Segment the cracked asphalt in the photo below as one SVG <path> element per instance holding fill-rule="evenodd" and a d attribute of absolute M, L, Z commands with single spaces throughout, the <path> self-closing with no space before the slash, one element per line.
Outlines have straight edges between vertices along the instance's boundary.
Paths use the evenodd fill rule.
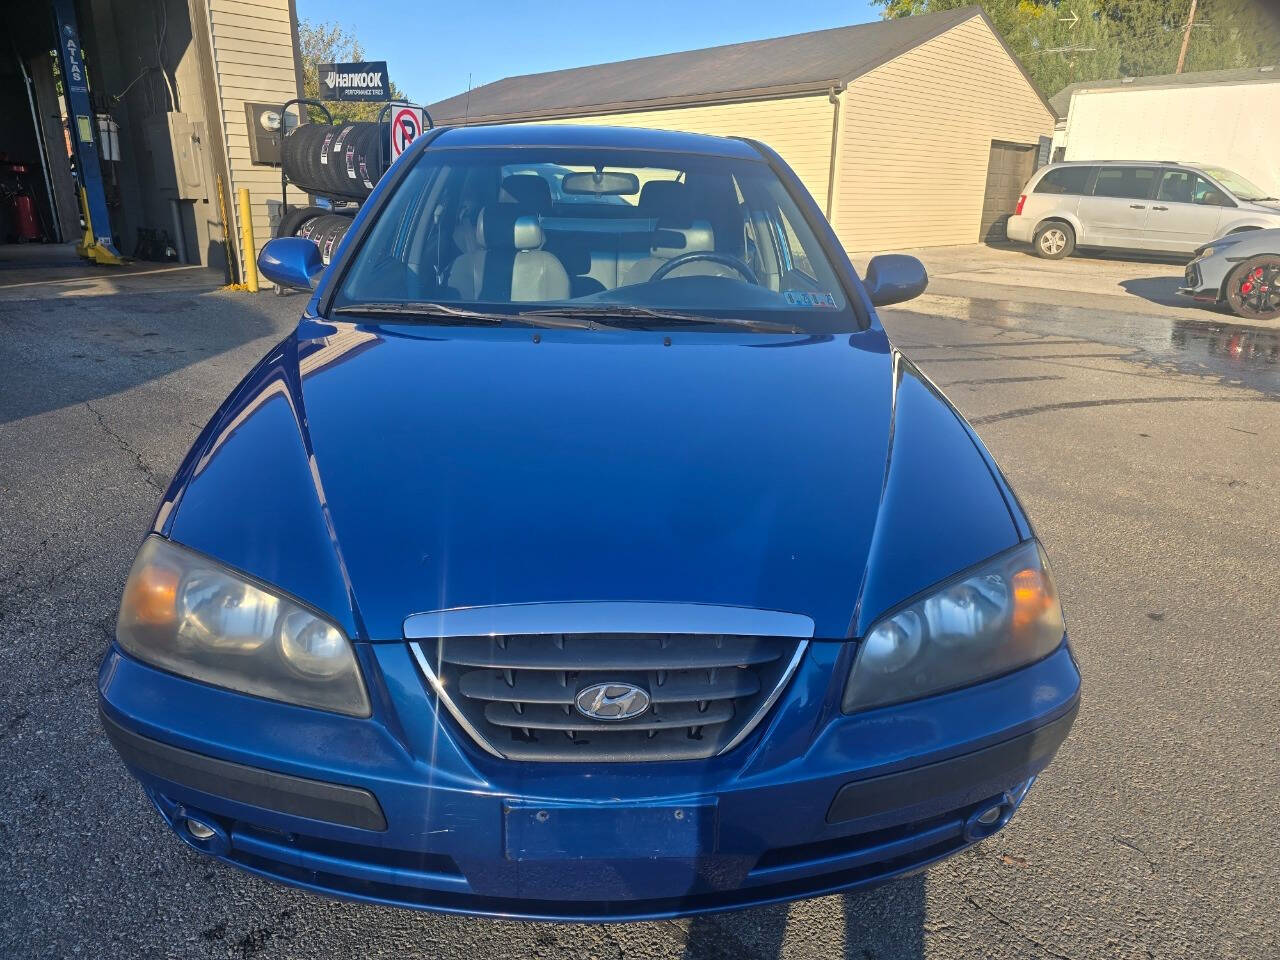
<path fill-rule="evenodd" d="M 926 296 L 883 313 L 890 334 L 975 424 L 1023 498 L 1054 565 L 1087 687 L 1075 731 L 1008 829 L 923 875 L 867 892 L 690 921 L 586 927 L 487 921 L 373 908 L 319 899 L 216 865 L 187 849 L 166 831 L 108 745 L 97 724 L 93 685 L 129 564 L 163 487 L 200 428 L 233 385 L 295 319 L 302 298 L 230 294 L 190 281 L 162 289 L 37 288 L 0 299 L 0 956 L 7 958 L 501 958 L 918 958 L 1254 958 L 1274 958 L 1280 944 L 1280 678 L 1277 545 L 1280 522 L 1280 333 L 1181 304 L 1167 296 L 1177 265 L 1074 258 L 1051 266 L 1004 251 L 966 248 L 923 253 L 935 280 Z"/>

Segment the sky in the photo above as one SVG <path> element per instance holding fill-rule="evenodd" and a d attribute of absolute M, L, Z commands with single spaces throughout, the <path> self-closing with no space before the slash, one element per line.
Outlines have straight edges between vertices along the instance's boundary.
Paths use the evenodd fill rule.
<path fill-rule="evenodd" d="M 360 41 L 369 60 L 386 60 L 391 78 L 409 98 L 425 105 L 467 90 L 469 73 L 475 87 L 504 77 L 778 36 L 879 19 L 879 8 L 864 0 L 652 0 L 634 4 L 604 0 L 569 2 L 565 0 L 463 0 L 445 5 L 414 0 L 296 0 L 299 18 L 343 23 Z"/>

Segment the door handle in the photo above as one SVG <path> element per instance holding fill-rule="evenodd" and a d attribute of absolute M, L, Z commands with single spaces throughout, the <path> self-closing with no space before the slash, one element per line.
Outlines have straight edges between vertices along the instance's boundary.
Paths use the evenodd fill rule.
<path fill-rule="evenodd" d="M 1146 209 L 1145 205 L 1135 204 L 1131 204 L 1129 208 L 1136 209 Z"/>
<path fill-rule="evenodd" d="M 1151 209 L 1155 211 L 1167 211 L 1169 208 L 1165 206 L 1153 206 Z"/>

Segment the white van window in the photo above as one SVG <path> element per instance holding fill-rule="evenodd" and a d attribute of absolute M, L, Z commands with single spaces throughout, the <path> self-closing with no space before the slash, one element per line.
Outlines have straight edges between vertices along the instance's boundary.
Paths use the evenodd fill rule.
<path fill-rule="evenodd" d="M 1073 166 L 1056 168 L 1049 171 L 1043 176 L 1034 189 L 1034 193 L 1061 194 L 1081 195 L 1085 193 L 1089 177 L 1094 168 L 1086 166 Z"/>
<path fill-rule="evenodd" d="M 1099 169 L 1093 192 L 1093 196 L 1129 199 L 1146 199 L 1150 197 L 1157 172 L 1155 168 L 1133 167 L 1103 167 Z"/>

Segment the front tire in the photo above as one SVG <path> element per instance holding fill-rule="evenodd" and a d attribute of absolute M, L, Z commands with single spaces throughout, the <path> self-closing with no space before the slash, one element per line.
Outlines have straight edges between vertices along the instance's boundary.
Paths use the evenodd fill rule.
<path fill-rule="evenodd" d="M 1226 284 L 1226 301 L 1236 315 L 1249 319 L 1280 319 L 1280 255 L 1263 255 L 1249 260 L 1239 265 L 1230 275 Z"/>
<path fill-rule="evenodd" d="M 1038 226 L 1033 238 L 1033 249 L 1037 256 L 1047 259 L 1061 259 L 1071 254 L 1075 246 L 1074 232 L 1070 226 L 1064 223 L 1054 221 Z"/>

